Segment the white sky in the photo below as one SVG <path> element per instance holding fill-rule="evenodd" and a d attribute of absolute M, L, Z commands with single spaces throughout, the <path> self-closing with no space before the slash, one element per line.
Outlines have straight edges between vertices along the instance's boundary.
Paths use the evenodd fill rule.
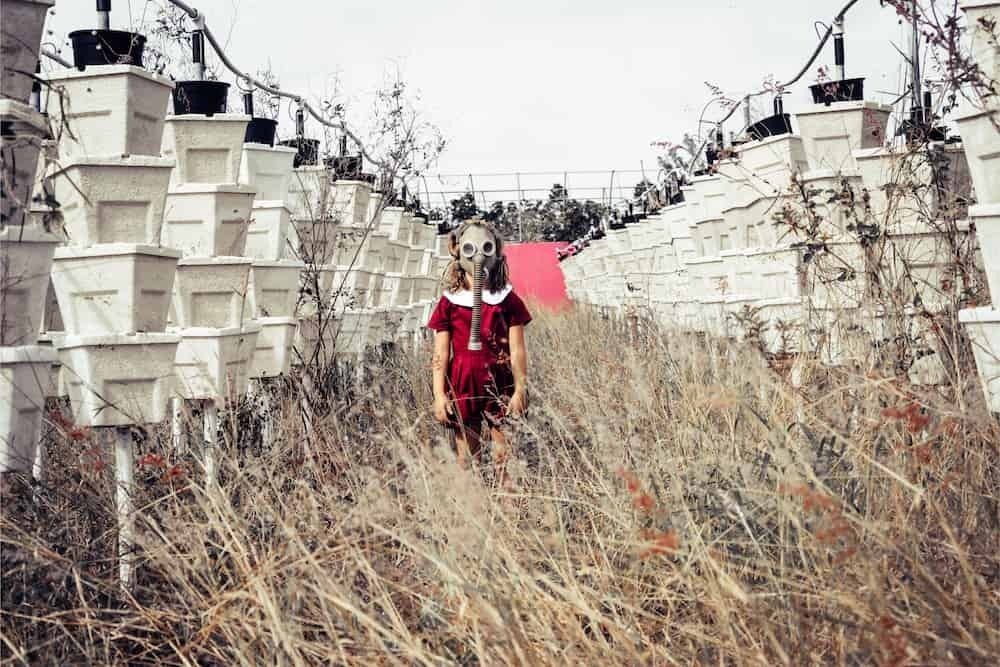
<path fill-rule="evenodd" d="M 455 0 L 387 1 L 357 0 L 187 0 L 204 12 L 217 35 L 232 32 L 228 49 L 235 62 L 250 72 L 269 61 L 286 89 L 320 95 L 330 84 L 330 75 L 337 75 L 357 116 L 387 72 L 398 65 L 411 87 L 419 90 L 425 117 L 438 125 L 450 143 L 437 169 L 442 173 L 638 169 L 641 161 L 655 174 L 653 140 L 676 139 L 695 128 L 700 109 L 710 96 L 703 82 L 710 81 L 734 96 L 758 89 L 768 74 L 784 81 L 798 71 L 818 41 L 813 21 L 829 21 L 845 0 L 502 0 L 486 2 Z M 873 91 L 898 91 L 901 61 L 892 44 L 901 34 L 894 12 L 873 0 L 861 0 L 847 17 L 847 76 L 866 76 L 867 98 L 885 100 Z M 95 25 L 94 0 L 58 0 L 50 26 L 57 35 Z M 126 28 L 141 15 L 147 0 L 113 0 L 112 28 Z M 786 110 L 793 111 L 808 99 L 807 85 L 814 81 L 814 67 L 786 98 Z M 833 64 L 832 39 L 817 64 Z M 287 116 L 278 130 L 283 137 L 293 131 Z M 639 179 L 629 175 L 627 186 Z"/>

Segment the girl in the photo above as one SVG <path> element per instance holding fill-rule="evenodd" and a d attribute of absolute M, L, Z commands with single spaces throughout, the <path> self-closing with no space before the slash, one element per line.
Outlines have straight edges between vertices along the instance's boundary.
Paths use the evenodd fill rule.
<path fill-rule="evenodd" d="M 527 360 L 523 327 L 531 321 L 531 316 L 508 282 L 508 272 L 502 241 L 493 228 L 480 220 L 469 220 L 449 236 L 449 251 L 453 259 L 445 271 L 442 296 L 427 325 L 435 334 L 433 366 L 434 417 L 454 431 L 456 452 L 460 462 L 466 463 L 469 456 L 479 459 L 484 421 L 490 430 L 498 483 L 504 483 L 504 464 L 508 455 L 507 440 L 500 428 L 508 415 L 522 415 L 528 407 L 527 382 Z"/>

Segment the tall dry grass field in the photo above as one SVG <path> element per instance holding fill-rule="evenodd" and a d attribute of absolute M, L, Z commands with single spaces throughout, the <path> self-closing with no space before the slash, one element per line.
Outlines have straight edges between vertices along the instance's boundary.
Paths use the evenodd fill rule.
<path fill-rule="evenodd" d="M 875 367 L 843 369 L 798 368 L 799 390 L 748 346 L 702 341 L 667 331 L 633 330 L 591 314 L 576 312 L 559 317 L 540 315 L 528 330 L 532 403 L 530 416 L 516 427 L 512 493 L 494 488 L 490 465 L 472 471 L 457 467 L 431 414 L 429 359 L 394 358 L 373 371 L 367 387 L 331 380 L 312 429 L 304 431 L 297 400 L 280 401 L 273 444 L 256 440 L 252 409 L 228 419 L 220 489 L 205 492 L 195 458 L 171 458 L 165 433 L 149 433 L 139 457 L 139 573 L 133 597 L 117 591 L 111 459 L 92 433 L 64 424 L 53 431 L 50 477 L 35 499 L 21 480 L 5 479 L 2 500 L 2 657 L 5 664 L 401 665 L 814 664 L 870 665 L 997 664 L 1000 660 L 1000 428 L 985 409 L 975 375 L 959 375 L 953 388 L 914 388 Z"/>

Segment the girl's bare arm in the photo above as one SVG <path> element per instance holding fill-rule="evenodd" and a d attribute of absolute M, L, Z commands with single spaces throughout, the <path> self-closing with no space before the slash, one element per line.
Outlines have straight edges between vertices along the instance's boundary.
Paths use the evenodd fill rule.
<path fill-rule="evenodd" d="M 449 331 L 439 331 L 435 333 L 434 344 L 434 350 L 432 364 L 432 370 L 433 390 L 435 399 L 447 397 L 446 373 L 451 351 L 451 336 Z"/>
<path fill-rule="evenodd" d="M 510 327 L 509 334 L 509 343 L 511 355 L 511 363 L 515 384 L 515 391 L 527 392 L 527 353 L 525 341 L 524 329 L 524 325 L 515 325 Z"/>

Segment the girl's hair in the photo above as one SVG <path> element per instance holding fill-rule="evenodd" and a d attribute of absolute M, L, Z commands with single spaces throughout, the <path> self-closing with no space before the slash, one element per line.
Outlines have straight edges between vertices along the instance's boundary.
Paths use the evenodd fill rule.
<path fill-rule="evenodd" d="M 466 274 L 459 261 L 459 249 L 458 240 L 467 229 L 473 226 L 482 226 L 495 238 L 496 252 L 498 268 L 490 272 L 483 289 L 495 292 L 503 289 L 509 283 L 509 272 L 506 258 L 503 252 L 503 241 L 492 225 L 480 219 L 472 219 L 464 222 L 449 234 L 449 253 L 452 258 L 445 269 L 442 280 L 442 285 L 446 291 L 453 293 L 466 289 Z"/>

